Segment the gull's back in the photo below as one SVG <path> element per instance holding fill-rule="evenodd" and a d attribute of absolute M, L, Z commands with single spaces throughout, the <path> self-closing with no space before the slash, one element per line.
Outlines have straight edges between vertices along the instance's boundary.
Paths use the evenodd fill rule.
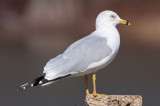
<path fill-rule="evenodd" d="M 54 58 L 49 61 L 44 68 L 44 73 L 46 73 L 46 77 L 45 78 L 50 80 L 58 77 L 65 76 L 69 74 L 77 74 L 82 72 L 87 71 L 88 66 L 93 63 L 96 62 L 97 62 L 110 55 L 112 51 L 110 47 L 107 44 L 107 39 L 99 36 L 97 34 L 99 33 L 94 32 L 87 36 L 77 41 L 67 48 L 67 50 L 62 54 L 61 54 Z"/>

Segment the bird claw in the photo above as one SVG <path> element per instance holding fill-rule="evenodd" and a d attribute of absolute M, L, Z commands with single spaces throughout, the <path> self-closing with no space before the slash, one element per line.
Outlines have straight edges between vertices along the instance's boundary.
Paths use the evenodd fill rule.
<path fill-rule="evenodd" d="M 102 96 L 107 96 L 105 94 L 101 94 L 95 93 L 94 92 L 91 94 L 86 92 L 86 95 L 89 96 L 95 96 L 93 97 Z"/>
<path fill-rule="evenodd" d="M 100 94 L 92 92 L 94 93 L 92 94 L 94 97 L 101 96 L 107 96 L 104 94 Z"/>

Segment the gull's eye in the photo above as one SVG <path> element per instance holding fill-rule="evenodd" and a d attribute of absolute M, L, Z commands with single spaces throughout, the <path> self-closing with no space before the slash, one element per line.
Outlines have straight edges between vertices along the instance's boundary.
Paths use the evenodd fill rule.
<path fill-rule="evenodd" d="M 112 18 L 115 18 L 115 16 L 113 15 L 109 16 Z"/>

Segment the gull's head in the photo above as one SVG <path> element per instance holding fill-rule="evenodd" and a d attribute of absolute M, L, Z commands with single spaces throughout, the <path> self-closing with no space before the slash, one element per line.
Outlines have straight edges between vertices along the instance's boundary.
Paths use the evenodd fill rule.
<path fill-rule="evenodd" d="M 96 20 L 96 28 L 102 28 L 100 27 L 104 28 L 110 26 L 117 26 L 115 25 L 120 24 L 131 25 L 128 21 L 121 19 L 115 12 L 108 10 L 101 12 L 98 16 Z"/>

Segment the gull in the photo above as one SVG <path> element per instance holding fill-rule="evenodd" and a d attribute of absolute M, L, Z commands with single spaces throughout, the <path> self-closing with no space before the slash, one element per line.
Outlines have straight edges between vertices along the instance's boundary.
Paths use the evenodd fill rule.
<path fill-rule="evenodd" d="M 122 19 L 114 12 L 109 10 L 105 10 L 98 15 L 96 19 L 96 29 L 92 33 L 85 37 L 75 42 L 68 47 L 64 52 L 64 53 L 60 54 L 54 58 L 48 61 L 44 68 L 42 75 L 31 82 L 25 84 L 18 87 L 17 90 L 23 90 L 38 85 L 45 86 L 55 82 L 61 79 L 74 76 L 85 76 L 86 90 L 86 95 L 91 95 L 96 96 L 101 95 L 96 92 L 96 72 L 101 69 L 108 65 L 112 62 L 116 55 L 119 49 L 120 43 L 120 36 L 116 26 L 118 24 L 132 25 L 127 21 Z M 93 83 L 93 93 L 91 94 L 89 93 L 88 84 L 88 76 L 86 75 L 93 73 L 92 79 Z"/>

